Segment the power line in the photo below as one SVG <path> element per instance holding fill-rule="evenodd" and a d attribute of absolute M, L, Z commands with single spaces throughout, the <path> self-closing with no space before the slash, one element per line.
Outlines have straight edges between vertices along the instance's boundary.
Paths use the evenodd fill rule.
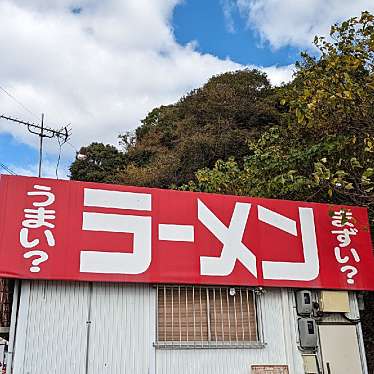
<path fill-rule="evenodd" d="M 65 141 L 61 142 L 61 141 L 58 137 L 57 140 L 59 147 L 58 159 L 57 160 L 55 172 L 56 176 L 56 179 L 59 179 L 58 172 L 59 167 L 60 163 L 62 150 L 62 146 L 69 142 Z"/>
<path fill-rule="evenodd" d="M 18 175 L 13 171 L 9 168 L 9 167 L 4 164 L 0 162 L 0 167 L 7 171 L 9 174 L 14 175 Z"/>
<path fill-rule="evenodd" d="M 62 145 L 67 142 L 71 135 L 71 128 L 67 126 L 64 127 L 60 130 L 56 130 L 44 126 L 44 114 L 42 114 L 41 123 L 39 124 L 28 122 L 4 115 L 0 115 L 0 119 L 5 119 L 12 122 L 26 126 L 29 132 L 36 135 L 40 137 L 39 148 L 39 169 L 38 176 L 41 177 L 41 171 L 43 152 L 43 138 L 52 138 L 54 137 L 58 139 L 58 143 Z M 57 174 L 57 168 L 56 170 L 56 176 Z M 59 159 L 58 162 L 59 165 Z"/>
<path fill-rule="evenodd" d="M 57 160 L 56 165 L 55 173 L 56 175 L 56 179 L 59 179 L 58 172 L 58 171 L 60 164 L 62 151 L 62 147 L 66 144 L 70 146 L 76 153 L 77 156 L 79 153 L 79 152 L 75 146 L 69 141 L 68 141 L 61 143 L 59 139 L 57 139 L 59 146 L 59 151 Z"/>
<path fill-rule="evenodd" d="M 66 144 L 67 144 L 74 150 L 75 150 L 76 153 L 79 153 L 78 149 L 73 145 L 75 144 L 73 144 L 69 141 L 67 141 Z"/>
<path fill-rule="evenodd" d="M 25 110 L 37 118 L 38 118 L 38 116 L 28 108 L 19 100 L 7 90 L 3 87 L 0 84 L 0 90 L 4 93 L 14 101 Z"/>
<path fill-rule="evenodd" d="M 40 139 L 39 146 L 39 177 L 41 177 L 41 171 L 43 152 L 43 138 L 51 138 L 56 137 L 59 145 L 59 151 L 58 158 L 56 166 L 56 177 L 58 180 L 58 170 L 60 162 L 61 156 L 62 146 L 67 142 L 70 137 L 71 133 L 71 129 L 69 125 L 64 127 L 59 130 L 55 130 L 44 126 L 44 114 L 42 114 L 42 119 L 40 124 L 36 124 L 31 122 L 28 122 L 4 115 L 0 115 L 0 119 L 5 119 L 12 122 L 26 126 L 29 132 L 33 134 L 38 135 Z M 6 89 L 0 85 L 0 91 L 6 95 L 14 101 L 21 107 L 26 111 L 31 114 L 37 118 L 40 118 L 26 106 Z M 15 173 L 13 172 L 3 164 L 0 164 L 6 171 L 10 173 L 15 175 Z M 68 144 L 72 147 L 75 148 L 71 143 Z"/>

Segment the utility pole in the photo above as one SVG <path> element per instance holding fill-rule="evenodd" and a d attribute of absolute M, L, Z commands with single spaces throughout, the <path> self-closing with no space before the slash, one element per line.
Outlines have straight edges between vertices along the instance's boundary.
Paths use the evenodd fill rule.
<path fill-rule="evenodd" d="M 43 143 L 43 139 L 44 121 L 44 113 L 42 113 L 41 123 L 40 136 L 39 153 L 39 167 L 38 176 L 40 179 L 41 175 L 42 159 Z"/>
<path fill-rule="evenodd" d="M 24 121 L 8 116 L 4 115 L 0 115 L 0 119 L 3 119 L 26 126 L 29 132 L 36 135 L 40 137 L 39 146 L 39 165 L 38 176 L 41 177 L 42 175 L 42 168 L 43 146 L 43 138 L 51 138 L 55 137 L 59 140 L 60 145 L 67 142 L 71 135 L 71 130 L 66 126 L 59 130 L 55 130 L 44 126 L 44 114 L 42 114 L 41 120 L 41 124 L 35 124 L 30 122 Z"/>

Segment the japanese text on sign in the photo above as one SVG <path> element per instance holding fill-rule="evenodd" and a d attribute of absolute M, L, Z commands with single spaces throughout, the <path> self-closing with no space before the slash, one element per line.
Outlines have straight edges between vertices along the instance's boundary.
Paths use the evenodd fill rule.
<path fill-rule="evenodd" d="M 0 176 L 0 277 L 158 283 L 202 284 L 374 290 L 374 263 L 369 229 L 367 212 L 364 208 L 336 206 L 321 204 L 165 190 L 8 176 Z"/>
<path fill-rule="evenodd" d="M 52 231 L 55 226 L 52 222 L 55 218 L 55 210 L 45 208 L 51 207 L 55 201 L 55 196 L 51 191 L 51 187 L 40 185 L 34 185 L 32 191 L 27 192 L 27 196 L 34 196 L 37 200 L 32 203 L 33 208 L 28 208 L 24 209 L 24 219 L 22 222 L 22 227 L 19 233 L 19 241 L 22 247 L 29 250 L 22 255 L 26 259 L 34 258 L 31 263 L 32 265 L 29 269 L 32 273 L 40 272 L 41 268 L 38 266 L 48 260 L 48 255 L 45 249 L 45 245 L 41 244 L 40 239 L 37 235 L 36 230 L 42 228 L 48 247 L 55 247 L 55 239 Z"/>

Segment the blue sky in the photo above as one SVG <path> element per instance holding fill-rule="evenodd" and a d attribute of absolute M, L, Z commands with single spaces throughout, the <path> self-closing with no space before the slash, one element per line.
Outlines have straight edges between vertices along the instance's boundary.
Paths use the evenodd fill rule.
<path fill-rule="evenodd" d="M 263 66 L 280 65 L 280 66 L 293 64 L 298 57 L 300 49 L 288 46 L 276 50 L 272 48 L 268 41 L 262 41 L 256 31 L 248 27 L 246 19 L 241 16 L 239 8 L 232 5 L 231 21 L 225 18 L 223 6 L 223 2 L 218 0 L 187 0 L 175 9 L 172 23 L 176 39 L 180 44 L 184 45 L 195 39 L 197 43 L 197 50 L 203 53 L 210 53 L 222 59 L 229 58 L 243 65 L 259 65 Z"/>
<path fill-rule="evenodd" d="M 75 157 L 75 149 L 95 141 L 118 145 L 117 135 L 137 127 L 148 112 L 154 107 L 172 103 L 192 89 L 201 86 L 213 75 L 227 71 L 248 68 L 258 68 L 264 70 L 273 84 L 278 84 L 291 78 L 294 63 L 302 49 L 311 50 L 314 35 L 326 34 L 331 24 L 359 14 L 364 9 L 374 12 L 373 0 L 249 0 L 130 0 L 58 0 L 51 2 L 40 0 L 0 0 L 0 48 L 7 51 L 0 61 L 0 86 L 21 102 L 23 107 L 0 89 L 0 112 L 30 121 L 37 121 L 42 112 L 46 113 L 46 124 L 57 129 L 71 122 L 73 134 L 69 145 L 63 146 L 59 176 L 67 178 L 69 165 Z M 18 174 L 33 175 L 37 174 L 38 152 L 38 137 L 28 134 L 26 128 L 0 119 L 0 161 Z M 55 177 L 59 148 L 56 141 L 46 139 L 43 168 L 43 176 Z"/>
<path fill-rule="evenodd" d="M 11 134 L 5 132 L 0 135 L 1 162 L 8 164 L 15 164 L 22 165 L 27 157 L 29 162 L 34 165 L 38 161 L 38 157 L 33 147 L 23 144 L 17 141 Z"/>

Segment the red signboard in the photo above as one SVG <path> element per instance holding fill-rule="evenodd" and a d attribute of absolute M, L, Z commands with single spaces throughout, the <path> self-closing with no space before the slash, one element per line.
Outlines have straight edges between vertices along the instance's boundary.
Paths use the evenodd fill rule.
<path fill-rule="evenodd" d="M 0 183 L 0 276 L 17 278 L 162 283 L 236 285 L 374 290 L 374 263 L 366 208 L 355 207 L 198 193 L 25 177 L 1 176 Z"/>

